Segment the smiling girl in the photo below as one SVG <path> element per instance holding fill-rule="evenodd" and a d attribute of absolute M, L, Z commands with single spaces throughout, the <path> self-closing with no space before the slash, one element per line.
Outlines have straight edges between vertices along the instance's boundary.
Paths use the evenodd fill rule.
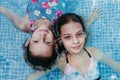
<path fill-rule="evenodd" d="M 60 45 L 61 52 L 62 52 L 60 60 L 58 61 L 58 65 L 60 65 L 61 70 L 65 71 L 64 72 L 64 75 L 62 80 L 100 80 L 100 78 L 98 66 L 98 62 L 101 62 L 109 66 L 116 71 L 120 73 L 120 62 L 117 62 L 112 59 L 106 55 L 101 51 L 96 48 L 92 47 L 85 47 L 85 43 L 86 39 L 87 36 L 85 27 L 83 21 L 81 17 L 74 13 L 66 13 L 68 14 L 64 14 L 56 20 L 56 23 L 54 24 L 54 28 L 56 32 L 55 34 L 58 36 L 60 36 L 61 40 L 60 43 L 57 44 Z"/>

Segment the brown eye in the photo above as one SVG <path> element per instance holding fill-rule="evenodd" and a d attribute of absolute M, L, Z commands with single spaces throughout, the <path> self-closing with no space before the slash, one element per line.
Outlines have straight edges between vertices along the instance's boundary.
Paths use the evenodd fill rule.
<path fill-rule="evenodd" d="M 70 40 L 71 38 L 71 36 L 66 36 L 64 37 L 66 40 Z"/>
<path fill-rule="evenodd" d="M 33 43 L 38 43 L 38 41 L 36 40 L 34 40 Z"/>
<path fill-rule="evenodd" d="M 52 42 L 47 42 L 45 43 L 50 44 Z"/>
<path fill-rule="evenodd" d="M 76 34 L 78 35 L 76 36 L 81 37 L 85 34 L 81 32 L 81 33 Z"/>
<path fill-rule="evenodd" d="M 46 42 L 47 45 L 52 45 L 54 43 L 50 42 Z"/>

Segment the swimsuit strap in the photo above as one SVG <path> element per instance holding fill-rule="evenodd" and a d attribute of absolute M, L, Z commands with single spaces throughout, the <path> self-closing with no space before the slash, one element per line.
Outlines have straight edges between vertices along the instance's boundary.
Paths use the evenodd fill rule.
<path fill-rule="evenodd" d="M 67 52 L 65 52 L 66 58 L 66 62 L 69 63 L 68 56 L 67 57 Z M 88 49 L 83 48 L 87 53 L 90 58 L 91 58 L 91 57 L 90 53 L 86 50 Z"/>
<path fill-rule="evenodd" d="M 89 52 L 88 52 L 86 48 L 82 48 L 88 53 L 88 55 L 91 59 L 91 56 Z"/>

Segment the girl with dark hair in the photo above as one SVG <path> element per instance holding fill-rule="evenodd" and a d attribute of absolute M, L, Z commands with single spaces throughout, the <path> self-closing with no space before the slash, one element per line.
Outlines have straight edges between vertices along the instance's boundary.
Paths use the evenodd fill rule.
<path fill-rule="evenodd" d="M 53 31 L 56 37 L 58 41 L 58 46 L 60 45 L 61 52 L 60 55 L 62 56 L 59 62 L 61 65 L 64 71 L 64 75 L 62 80 L 100 80 L 98 65 L 97 63 L 100 62 L 102 62 L 109 66 L 116 71 L 120 73 L 120 62 L 116 62 L 112 59 L 106 55 L 101 51 L 93 47 L 85 47 L 85 40 L 87 36 L 85 26 L 82 17 L 77 15 L 78 14 L 72 13 L 66 13 L 68 14 L 64 14 L 56 20 L 56 22 L 53 27 Z"/>

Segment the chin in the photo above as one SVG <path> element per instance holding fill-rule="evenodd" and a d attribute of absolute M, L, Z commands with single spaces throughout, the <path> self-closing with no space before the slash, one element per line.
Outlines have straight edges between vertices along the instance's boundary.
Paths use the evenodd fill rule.
<path fill-rule="evenodd" d="M 74 51 L 73 54 L 80 54 L 80 51 Z"/>
<path fill-rule="evenodd" d="M 72 53 L 79 54 L 81 52 L 81 48 L 77 50 L 72 51 L 74 52 Z"/>

